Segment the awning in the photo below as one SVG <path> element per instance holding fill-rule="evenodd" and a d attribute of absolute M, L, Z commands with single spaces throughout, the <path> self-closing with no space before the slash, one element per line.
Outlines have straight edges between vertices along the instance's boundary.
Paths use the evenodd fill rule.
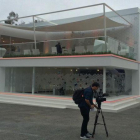
<path fill-rule="evenodd" d="M 36 27 L 36 31 L 49 32 L 55 32 L 72 31 L 87 31 L 91 30 L 104 29 L 104 16 L 102 16 L 104 15 L 100 16 L 84 20 L 82 20 L 74 22 L 66 23 L 57 25 L 49 26 L 41 26 Z M 120 23 L 117 22 L 110 19 L 106 17 L 106 28 L 111 28 L 115 27 L 128 26 L 128 25 Z M 33 30 L 33 26 L 32 28 L 24 27 L 15 26 L 9 25 L 5 25 L 7 26 L 19 29 L 30 30 L 34 31 Z"/>
<path fill-rule="evenodd" d="M 68 23 L 59 25 L 55 25 L 46 27 L 37 27 L 36 30 L 39 31 L 46 31 L 50 32 L 61 31 L 86 31 L 91 30 L 104 29 L 104 16 L 101 16 L 93 18 L 80 21 Z M 106 28 L 118 27 L 123 26 L 127 26 L 127 25 L 116 22 L 106 17 Z"/>

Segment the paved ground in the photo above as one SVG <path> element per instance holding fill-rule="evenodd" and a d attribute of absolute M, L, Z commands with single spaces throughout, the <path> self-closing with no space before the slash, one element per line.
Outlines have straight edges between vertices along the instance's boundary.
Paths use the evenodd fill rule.
<path fill-rule="evenodd" d="M 82 118 L 80 115 L 79 110 L 64 109 L 45 108 L 39 107 L 35 107 L 19 105 L 5 104 L 0 104 L 0 140 L 77 140 L 79 139 L 81 122 L 82 122 Z M 96 133 L 95 137 L 93 138 L 96 140 L 106 140 L 104 139 L 111 140 L 140 140 L 140 105 L 139 107 L 122 112 L 118 113 L 104 113 L 105 118 L 107 125 L 109 136 L 107 139 L 105 133 L 103 126 L 97 126 Z M 91 112 L 90 118 L 89 129 L 91 131 L 93 130 L 95 114 L 95 112 Z"/>

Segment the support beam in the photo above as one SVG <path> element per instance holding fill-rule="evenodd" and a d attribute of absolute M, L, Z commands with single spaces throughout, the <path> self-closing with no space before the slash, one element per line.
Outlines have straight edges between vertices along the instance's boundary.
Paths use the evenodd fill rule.
<path fill-rule="evenodd" d="M 34 34 L 34 38 L 35 50 L 36 48 L 36 39 L 35 28 L 35 24 L 34 15 L 33 17 L 33 22 Z"/>
<path fill-rule="evenodd" d="M 106 93 L 106 68 L 103 68 L 103 93 Z"/>
<path fill-rule="evenodd" d="M 104 31 L 105 41 L 106 53 L 107 51 L 106 38 L 107 35 L 106 34 L 106 17 L 105 8 L 105 4 L 103 4 L 103 10 L 104 14 L 103 12 L 104 16 Z"/>
<path fill-rule="evenodd" d="M 35 90 L 35 67 L 33 67 L 32 80 L 32 94 L 34 94 Z"/>
<path fill-rule="evenodd" d="M 10 81 L 10 92 L 13 92 L 13 78 L 14 70 L 15 69 L 11 68 Z"/>
<path fill-rule="evenodd" d="M 5 92 L 5 68 L 1 68 L 0 66 L 0 92 Z"/>

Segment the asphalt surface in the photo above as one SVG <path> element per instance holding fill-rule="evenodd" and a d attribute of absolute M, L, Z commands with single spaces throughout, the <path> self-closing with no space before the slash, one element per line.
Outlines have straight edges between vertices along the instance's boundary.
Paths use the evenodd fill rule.
<path fill-rule="evenodd" d="M 82 118 L 79 110 L 65 109 L 60 109 L 48 108 L 38 107 L 19 105 L 9 104 L 5 104 L 1 103 L 0 106 L 0 140 L 78 140 L 80 135 L 80 129 L 82 121 Z M 96 133 L 94 139 L 97 140 L 106 140 L 104 139 L 111 140 L 140 140 L 140 106 L 135 108 L 131 109 L 118 113 L 108 113 L 104 112 L 105 120 L 107 125 L 108 133 L 109 131 L 109 136 L 107 139 L 105 131 L 104 126 L 100 125 L 96 127 Z M 90 115 L 90 121 L 88 127 L 89 131 L 91 132 L 93 131 L 95 116 L 96 112 L 91 112 Z M 102 122 L 101 116 L 100 115 L 99 122 Z"/>

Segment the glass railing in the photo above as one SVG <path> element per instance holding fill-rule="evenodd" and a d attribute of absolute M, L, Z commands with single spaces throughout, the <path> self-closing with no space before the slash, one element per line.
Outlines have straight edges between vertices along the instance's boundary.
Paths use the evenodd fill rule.
<path fill-rule="evenodd" d="M 124 43 L 111 37 L 107 37 L 107 44 L 106 42 L 107 46 L 107 51 L 112 53 L 115 54 L 126 57 L 130 58 L 135 59 L 136 55 L 134 52 L 134 47 L 131 47 Z"/>
<path fill-rule="evenodd" d="M 106 54 L 110 53 L 134 59 L 136 55 L 135 53 L 134 55 L 134 48 L 127 45 L 128 44 L 122 43 L 122 42 L 110 37 L 107 37 L 105 42 L 105 37 L 101 36 L 97 37 L 92 37 L 78 38 L 64 39 L 58 40 L 42 41 L 34 43 L 34 42 L 19 43 L 7 44 L 1 44 L 0 47 L 0 57 L 18 57 L 31 56 L 29 57 L 36 56 L 50 56 L 73 55 L 82 55 L 87 54 L 85 55 L 92 54 Z"/>

